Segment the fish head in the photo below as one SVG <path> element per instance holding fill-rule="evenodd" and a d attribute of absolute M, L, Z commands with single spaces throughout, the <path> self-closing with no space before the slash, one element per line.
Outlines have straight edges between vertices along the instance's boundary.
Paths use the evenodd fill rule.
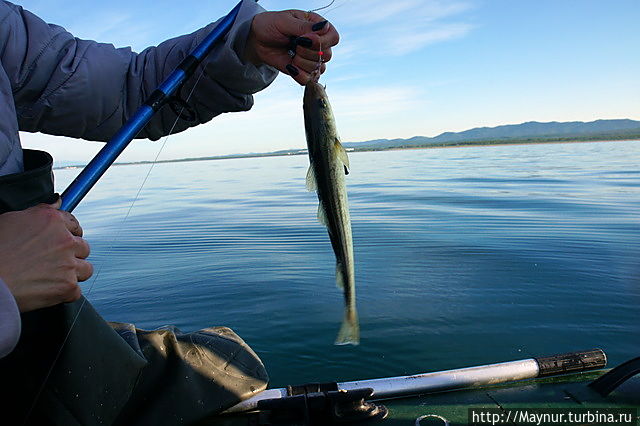
<path fill-rule="evenodd" d="M 329 120 L 333 120 L 333 115 L 325 87 L 316 81 L 311 80 L 306 84 L 305 89 L 303 103 L 305 111 L 313 116 L 329 121 Z"/>

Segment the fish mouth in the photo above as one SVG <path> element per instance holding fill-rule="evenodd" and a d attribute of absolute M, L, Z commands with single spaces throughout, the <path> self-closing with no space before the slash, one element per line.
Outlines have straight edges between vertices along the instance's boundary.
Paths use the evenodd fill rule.
<path fill-rule="evenodd" d="M 319 69 L 316 69 L 310 73 L 310 78 L 308 83 L 318 83 L 321 74 Z"/>

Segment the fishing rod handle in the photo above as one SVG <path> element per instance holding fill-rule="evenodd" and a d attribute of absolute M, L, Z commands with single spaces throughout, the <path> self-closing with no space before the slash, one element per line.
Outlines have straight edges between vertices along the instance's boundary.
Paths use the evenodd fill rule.
<path fill-rule="evenodd" d="M 548 376 L 594 370 L 605 367 L 607 361 L 605 353 L 600 348 L 545 357 L 532 358 L 485 365 L 417 374 L 409 376 L 401 376 L 336 383 L 310 384 L 299 386 L 264 390 L 226 410 L 225 413 L 236 413 L 256 410 L 260 400 L 286 398 L 301 391 L 323 392 L 334 389 L 349 391 L 367 388 L 373 389 L 373 399 L 383 399 L 484 386 Z"/>

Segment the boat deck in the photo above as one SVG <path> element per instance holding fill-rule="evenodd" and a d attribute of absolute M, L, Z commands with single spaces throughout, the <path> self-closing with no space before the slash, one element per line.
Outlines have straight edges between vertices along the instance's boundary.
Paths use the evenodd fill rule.
<path fill-rule="evenodd" d="M 452 425 L 467 425 L 469 420 L 469 409 L 498 409 L 503 412 L 525 408 L 557 408 L 568 411 L 574 408 L 640 408 L 640 377 L 634 377 L 605 398 L 586 386 L 605 372 L 601 371 L 538 379 L 477 389 L 445 392 L 383 402 L 389 410 L 389 418 L 379 424 L 392 425 L 413 425 L 419 416 L 433 414 L 443 417 Z M 421 420 L 420 425 L 441 425 L 445 423 L 435 418 Z"/>
<path fill-rule="evenodd" d="M 623 384 L 605 399 L 586 385 L 603 374 L 606 370 L 535 379 L 485 387 L 428 394 L 416 397 L 411 397 L 382 401 L 389 411 L 388 417 L 383 421 L 367 423 L 372 425 L 405 426 L 415 425 L 418 418 L 425 415 L 435 415 L 447 420 L 450 425 L 469 425 L 469 409 L 491 409 L 506 413 L 510 410 L 523 409 L 540 409 L 555 408 L 567 413 L 573 409 L 604 408 L 635 408 L 635 424 L 639 424 L 638 419 L 638 408 L 640 408 L 640 376 L 635 376 Z M 245 415 L 224 417 L 213 419 L 206 425 L 225 426 L 259 425 L 258 416 Z M 443 425 L 444 421 L 434 416 L 420 420 L 420 425 Z M 515 425 L 515 422 L 506 422 L 496 424 Z"/>

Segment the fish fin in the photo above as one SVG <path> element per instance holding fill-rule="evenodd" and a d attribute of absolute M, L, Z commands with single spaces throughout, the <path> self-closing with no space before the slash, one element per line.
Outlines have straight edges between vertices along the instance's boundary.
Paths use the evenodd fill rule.
<path fill-rule="evenodd" d="M 345 279 L 344 275 L 342 271 L 342 266 L 338 261 L 336 264 L 336 286 L 340 289 L 344 289 L 345 285 Z"/>
<path fill-rule="evenodd" d="M 346 151 L 340 142 L 338 138 L 335 141 L 335 146 L 338 158 L 342 161 L 345 167 L 345 174 L 349 174 L 348 170 L 350 167 L 349 159 Z"/>
<path fill-rule="evenodd" d="M 357 313 L 355 308 L 346 312 L 345 311 L 345 316 L 337 337 L 335 341 L 335 345 L 347 345 L 345 344 L 357 345 L 359 344 L 360 336 L 359 322 Z"/>
<path fill-rule="evenodd" d="M 306 189 L 309 191 L 316 191 L 317 189 L 317 184 L 313 167 L 314 166 L 310 165 L 306 176 Z"/>
<path fill-rule="evenodd" d="M 318 221 L 322 224 L 327 227 L 329 226 L 328 218 L 327 217 L 326 212 L 321 202 L 320 202 L 318 206 L 317 217 Z"/>

